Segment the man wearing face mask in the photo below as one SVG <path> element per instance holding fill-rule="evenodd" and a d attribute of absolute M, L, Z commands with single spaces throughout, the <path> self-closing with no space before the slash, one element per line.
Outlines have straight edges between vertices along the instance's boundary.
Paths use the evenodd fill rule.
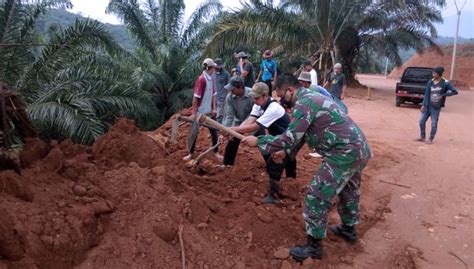
<path fill-rule="evenodd" d="M 310 148 L 324 156 L 323 162 L 310 183 L 305 200 L 303 217 L 305 221 L 307 240 L 307 245 L 291 247 L 290 253 L 296 261 L 302 261 L 308 257 L 321 259 L 323 253 L 321 240 L 326 236 L 327 220 L 332 200 L 337 194 L 339 198 L 338 211 L 342 224 L 330 228 L 333 233 L 352 243 L 356 242 L 356 235 L 355 226 L 359 220 L 359 206 L 361 174 L 372 155 L 366 138 L 361 129 L 353 122 L 351 118 L 341 111 L 333 101 L 314 91 L 301 87 L 299 80 L 292 74 L 287 73 L 277 77 L 276 90 L 278 96 L 285 99 L 293 110 L 293 119 L 287 130 L 281 135 L 269 135 L 256 137 L 248 136 L 241 141 L 251 146 L 258 146 L 263 154 L 271 154 L 276 163 L 292 152 L 294 148 L 300 141 L 305 140 Z"/>

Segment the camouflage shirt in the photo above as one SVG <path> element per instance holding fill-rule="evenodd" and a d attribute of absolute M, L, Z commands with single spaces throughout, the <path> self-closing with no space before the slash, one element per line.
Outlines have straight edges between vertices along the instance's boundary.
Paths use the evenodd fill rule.
<path fill-rule="evenodd" d="M 282 150 L 289 154 L 302 139 L 306 140 L 309 147 L 325 157 L 325 161 L 341 166 L 350 165 L 362 159 L 369 160 L 372 155 L 366 138 L 361 129 L 354 123 L 350 117 L 344 114 L 332 100 L 310 89 L 300 88 L 297 92 L 297 101 L 293 109 L 292 121 L 285 133 L 278 136 L 273 136 L 267 135 L 258 137 L 257 143 L 262 153 L 267 154 L 273 153 Z"/>

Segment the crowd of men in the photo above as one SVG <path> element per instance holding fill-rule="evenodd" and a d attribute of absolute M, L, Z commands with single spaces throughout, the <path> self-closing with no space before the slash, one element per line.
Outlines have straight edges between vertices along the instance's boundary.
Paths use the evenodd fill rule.
<path fill-rule="evenodd" d="M 227 127 L 246 136 L 242 141 L 236 138 L 229 139 L 224 151 L 224 156 L 220 155 L 217 146 L 214 150 L 215 155 L 225 168 L 234 166 L 240 142 L 259 148 L 266 165 L 266 171 L 268 175 L 268 191 L 262 203 L 272 204 L 279 203 L 282 198 L 279 183 L 284 172 L 288 180 L 296 178 L 296 156 L 305 142 L 322 159 L 322 163 L 309 185 L 305 199 L 303 216 L 305 221 L 307 240 L 305 245 L 291 247 L 290 253 L 296 261 L 302 261 L 308 257 L 322 259 L 322 240 L 326 235 L 328 214 L 334 197 L 339 196 L 338 208 L 341 224 L 329 228 L 333 233 L 354 244 L 357 240 L 355 228 L 359 221 L 359 207 L 361 175 L 372 155 L 366 138 L 363 132 L 349 116 L 347 107 L 343 102 L 346 92 L 346 80 L 340 63 L 336 63 L 322 86 L 319 85 L 318 76 L 311 60 L 304 61 L 298 77 L 289 73 L 277 74 L 277 63 L 273 58 L 273 51 L 265 50 L 259 72 L 255 80 L 254 67 L 245 51 L 236 54 L 237 66 L 232 71 L 232 75 L 227 72 L 221 59 L 204 59 L 203 64 L 203 72 L 196 81 L 193 102 L 193 115 L 198 113 L 210 115 Z M 420 142 L 425 140 L 424 125 L 428 117 L 432 117 L 435 123 L 428 142 L 433 142 L 442 97 L 458 93 L 448 82 L 441 79 L 442 70 L 434 68 L 433 79 L 427 87 L 420 123 L 421 133 Z M 209 128 L 214 146 L 218 140 L 218 135 L 216 130 Z M 191 150 L 184 160 L 192 160 L 194 151 L 194 145 Z"/>

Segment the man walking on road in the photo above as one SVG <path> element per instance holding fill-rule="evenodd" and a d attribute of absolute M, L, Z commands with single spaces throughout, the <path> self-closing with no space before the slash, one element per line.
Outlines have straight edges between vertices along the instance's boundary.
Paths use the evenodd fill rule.
<path fill-rule="evenodd" d="M 278 136 L 270 135 L 256 137 L 248 136 L 244 138 L 243 142 L 251 146 L 258 146 L 263 154 L 271 154 L 276 163 L 292 152 L 301 141 L 306 141 L 310 149 L 315 150 L 324 157 L 322 164 L 310 183 L 305 200 L 303 217 L 305 221 L 307 240 L 307 245 L 291 247 L 290 253 L 296 261 L 302 261 L 308 257 L 321 259 L 323 253 L 321 240 L 326 236 L 327 220 L 333 197 L 338 195 L 339 199 L 338 210 L 342 224 L 331 228 L 332 232 L 350 242 L 356 242 L 355 226 L 359 221 L 359 206 L 361 174 L 372 155 L 366 138 L 361 129 L 353 122 L 351 118 L 342 112 L 333 101 L 311 90 L 302 88 L 294 75 L 287 73 L 278 77 L 276 84 L 276 91 L 279 97 L 284 98 L 294 108 L 292 122 L 284 133 Z"/>
<path fill-rule="evenodd" d="M 421 115 L 419 123 L 420 129 L 420 138 L 416 139 L 416 141 L 425 142 L 425 136 L 426 138 L 425 127 L 426 122 L 430 116 L 431 118 L 431 129 L 429 139 L 430 140 L 426 140 L 426 144 L 432 144 L 435 137 L 437 131 L 437 127 L 439 116 L 442 107 L 444 107 L 446 96 L 458 95 L 458 91 L 452 86 L 450 82 L 442 77 L 444 71 L 444 67 L 439 66 L 433 68 L 433 74 L 432 72 L 433 79 L 429 81 L 427 85 L 425 90 L 424 97 L 421 109 Z"/>

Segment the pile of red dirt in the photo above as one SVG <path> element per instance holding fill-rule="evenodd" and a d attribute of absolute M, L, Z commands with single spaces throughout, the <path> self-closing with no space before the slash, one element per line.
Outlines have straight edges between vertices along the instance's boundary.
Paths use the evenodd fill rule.
<path fill-rule="evenodd" d="M 47 145 L 37 139 L 29 141 L 22 156 L 25 167 L 21 176 L 11 171 L 0 171 L 0 268 L 181 268 L 183 250 L 187 268 L 311 268 L 317 264 L 320 268 L 335 267 L 341 263 L 351 264 L 352 258 L 363 249 L 361 244 L 351 246 L 331 235 L 325 242 L 325 255 L 322 261 L 308 260 L 301 266 L 289 258 L 287 247 L 305 241 L 304 225 L 301 213 L 305 188 L 321 161 L 308 156 L 309 150 L 304 147 L 298 158 L 298 176 L 296 180 L 282 179 L 282 187 L 285 198 L 281 204 L 271 206 L 260 203 L 267 189 L 267 180 L 264 170 L 264 163 L 257 149 L 241 146 L 236 165 L 232 168 L 208 173 L 191 169 L 183 162 L 188 125 L 181 126 L 177 145 L 169 145 L 170 122 L 151 134 L 141 133 L 131 121 L 122 119 L 91 147 L 75 145 L 69 141 Z M 375 158 L 364 173 L 363 193 L 372 193 L 363 197 L 360 231 L 361 236 L 378 221 L 382 220 L 389 198 L 369 191 L 372 177 L 386 162 L 382 160 L 389 158 L 387 146 L 374 143 Z M 206 129 L 202 129 L 197 147 L 198 152 L 204 151 L 211 143 Z M 206 164 L 213 166 L 218 164 L 215 159 L 208 159 Z M 336 214 L 331 212 L 331 223 L 338 223 Z"/>
<path fill-rule="evenodd" d="M 396 68 L 390 73 L 389 77 L 397 79 L 402 75 L 405 68 L 410 66 L 423 67 L 445 66 L 445 70 L 444 77 L 449 78 L 450 76 L 453 46 L 441 46 L 441 53 L 431 47 L 421 54 L 416 54 L 400 67 Z M 472 67 L 474 64 L 474 44 L 462 44 L 457 47 L 457 53 L 455 68 L 455 75 L 453 81 L 455 86 L 465 88 L 470 87 L 474 87 L 474 75 L 472 75 Z"/>

